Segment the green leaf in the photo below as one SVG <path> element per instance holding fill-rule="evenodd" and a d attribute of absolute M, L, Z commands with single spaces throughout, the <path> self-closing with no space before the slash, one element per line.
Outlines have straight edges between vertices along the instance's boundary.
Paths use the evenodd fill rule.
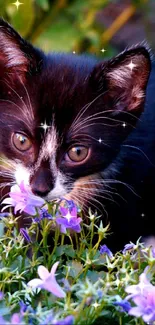
<path fill-rule="evenodd" d="M 79 273 L 83 270 L 83 266 L 82 263 L 75 260 L 74 260 L 70 262 L 69 261 L 68 266 L 70 266 L 70 268 L 69 275 L 74 278 L 78 276 Z"/>
<path fill-rule="evenodd" d="M 65 245 L 64 253 L 68 256 L 74 258 L 76 254 L 74 249 L 70 246 L 69 245 Z"/>
<path fill-rule="evenodd" d="M 73 248 L 69 245 L 65 245 L 57 247 L 55 251 L 55 255 L 58 257 L 63 256 L 61 255 L 66 254 L 68 256 L 73 258 L 74 256 L 75 258 L 75 252 Z"/>
<path fill-rule="evenodd" d="M 76 43 L 76 41 L 80 39 L 80 34 L 77 28 L 68 20 L 63 17 L 59 16 L 57 21 L 53 22 L 47 30 L 42 33 L 36 41 L 36 45 L 42 48 L 46 51 L 59 51 L 63 52 L 70 51 L 74 50 L 74 47 Z"/>
<path fill-rule="evenodd" d="M 41 6 L 39 7 L 45 11 L 48 11 L 49 9 L 49 4 L 48 0 L 36 0 L 36 4 L 39 6 Z"/>

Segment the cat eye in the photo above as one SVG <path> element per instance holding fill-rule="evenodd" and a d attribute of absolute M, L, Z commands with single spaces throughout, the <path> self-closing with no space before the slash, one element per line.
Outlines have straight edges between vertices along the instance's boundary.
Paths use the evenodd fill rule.
<path fill-rule="evenodd" d="M 87 147 L 83 146 L 82 146 L 78 145 L 80 146 L 75 146 L 70 149 L 67 154 L 70 160 L 74 162 L 80 162 L 84 161 L 87 157 L 89 152 L 89 149 Z"/>
<path fill-rule="evenodd" d="M 18 149 L 20 151 L 26 151 L 30 149 L 32 145 L 32 144 L 29 138 L 25 135 L 21 133 L 14 133 L 12 137 L 12 142 L 16 149 Z"/>

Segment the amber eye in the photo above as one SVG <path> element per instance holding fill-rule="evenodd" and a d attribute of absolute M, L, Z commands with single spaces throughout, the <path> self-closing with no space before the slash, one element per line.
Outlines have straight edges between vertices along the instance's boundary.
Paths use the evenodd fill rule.
<path fill-rule="evenodd" d="M 14 146 L 15 146 L 15 148 L 21 151 L 25 151 L 29 150 L 32 144 L 29 138 L 25 135 L 21 133 L 14 133 L 12 137 L 12 141 Z"/>
<path fill-rule="evenodd" d="M 88 156 L 89 150 L 87 147 L 82 146 L 78 145 L 80 146 L 75 146 L 70 149 L 67 154 L 68 154 L 68 156 L 70 159 L 71 160 L 75 162 L 81 162 Z"/>

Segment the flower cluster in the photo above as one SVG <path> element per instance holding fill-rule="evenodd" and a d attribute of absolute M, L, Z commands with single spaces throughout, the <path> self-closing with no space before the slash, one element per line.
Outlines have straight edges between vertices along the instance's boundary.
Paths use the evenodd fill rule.
<path fill-rule="evenodd" d="M 72 200 L 61 199 L 59 203 L 48 203 L 33 194 L 28 185 L 22 184 L 13 186 L 9 194 L 9 198 L 5 199 L 2 203 L 14 208 L 14 213 L 25 212 L 33 216 L 31 225 L 27 228 L 22 227 L 18 230 L 17 219 L 10 213 L 6 212 L 0 213 L 0 232 L 4 231 L 0 238 L 1 266 L 0 274 L 1 278 L 0 285 L 0 324 L 9 325 L 7 324 L 68 325 L 89 323 L 91 325 L 96 324 L 100 317 L 102 323 L 111 324 L 115 318 L 117 324 L 146 324 L 155 325 L 155 288 L 154 284 L 155 249 L 142 246 L 139 242 L 126 244 L 123 250 L 115 254 L 105 244 L 101 245 L 103 238 L 102 233 L 107 233 L 108 227 L 104 228 L 102 220 L 99 229 L 94 222 L 94 216 L 91 212 L 88 221 L 92 226 L 82 223 L 82 213 Z M 148 280 L 147 273 L 152 275 L 152 283 Z M 141 274 L 137 285 L 137 274 Z M 148 265 L 145 271 L 143 265 Z M 37 270 L 38 277 L 34 278 Z M 94 244 L 92 240 L 98 238 Z M 59 273 L 57 271 L 59 264 Z"/>
<path fill-rule="evenodd" d="M 132 299 L 132 300 L 136 305 L 137 306 L 133 307 L 129 310 L 129 314 L 138 317 L 142 317 L 143 320 L 147 323 L 149 323 L 155 321 L 155 286 L 152 285 L 147 278 L 146 273 L 147 272 L 145 272 L 141 274 L 139 278 L 140 280 L 138 284 L 129 286 L 126 288 L 126 292 L 130 294 L 126 299 Z"/>

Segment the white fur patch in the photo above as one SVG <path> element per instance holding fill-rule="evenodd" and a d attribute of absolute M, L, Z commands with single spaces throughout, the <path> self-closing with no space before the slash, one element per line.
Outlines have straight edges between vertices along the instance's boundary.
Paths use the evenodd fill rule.
<path fill-rule="evenodd" d="M 56 152 L 57 148 L 57 134 L 56 129 L 53 124 L 48 130 L 44 140 L 42 144 L 41 149 L 39 154 L 38 159 L 35 166 L 35 169 L 38 169 L 43 159 L 44 160 L 51 159 L 49 160 L 54 161 L 55 161 Z"/>
<path fill-rule="evenodd" d="M 67 190 L 63 184 L 64 184 L 64 180 L 65 176 L 60 172 L 58 172 L 56 179 L 55 185 L 53 190 L 48 194 L 47 199 L 49 201 L 53 201 L 51 200 L 57 199 L 63 197 L 66 193 L 67 195 Z"/>
<path fill-rule="evenodd" d="M 17 164 L 15 174 L 15 179 L 17 184 L 19 185 L 22 182 L 20 181 L 24 181 L 25 184 L 29 185 L 30 173 L 30 171 L 25 167 L 21 165 L 23 164 Z"/>

